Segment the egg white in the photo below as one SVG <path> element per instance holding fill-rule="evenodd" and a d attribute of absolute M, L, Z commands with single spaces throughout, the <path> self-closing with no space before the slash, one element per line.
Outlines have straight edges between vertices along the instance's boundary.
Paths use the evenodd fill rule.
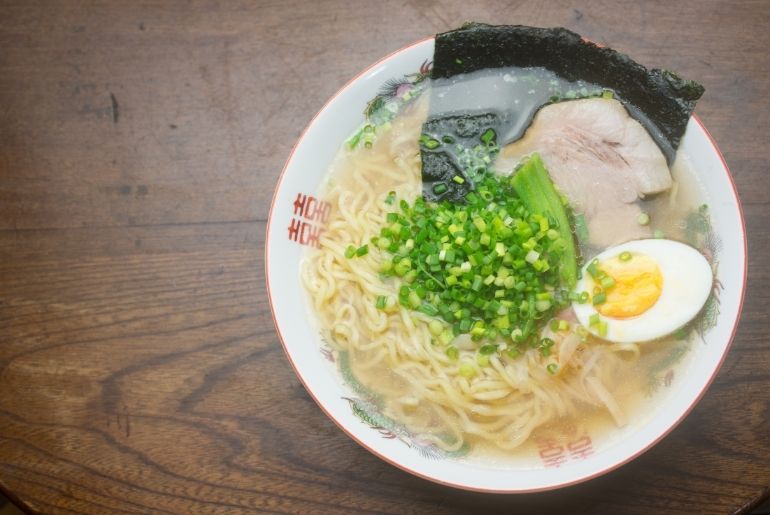
<path fill-rule="evenodd" d="M 692 247 L 675 241 L 663 239 L 648 239 L 628 242 L 608 249 L 596 256 L 600 263 L 613 258 L 625 251 L 647 255 L 657 263 L 663 279 L 661 295 L 655 303 L 646 311 L 634 317 L 622 319 L 608 317 L 599 313 L 589 301 L 583 304 L 573 302 L 573 309 L 580 323 L 592 333 L 598 336 L 597 330 L 588 323 L 591 315 L 598 314 L 607 324 L 607 334 L 603 338 L 610 341 L 623 343 L 648 341 L 660 338 L 677 330 L 695 317 L 704 305 L 712 289 L 713 277 L 711 266 L 702 254 Z M 587 270 L 587 265 L 583 269 L 581 278 L 576 285 L 576 292 L 588 291 L 592 293 L 595 283 Z"/>

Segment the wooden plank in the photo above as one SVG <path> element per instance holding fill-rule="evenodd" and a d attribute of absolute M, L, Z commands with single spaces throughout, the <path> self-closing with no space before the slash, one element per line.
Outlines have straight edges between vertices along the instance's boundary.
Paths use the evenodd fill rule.
<path fill-rule="evenodd" d="M 231 1 L 55 2 L 9 0 L 0 7 L 0 486 L 30 510 L 54 513 L 117 513 L 348 512 L 418 513 L 479 511 L 627 513 L 725 513 L 739 508 L 769 485 L 770 354 L 767 349 L 770 276 L 764 265 L 770 246 L 767 133 L 770 98 L 767 94 L 770 6 L 765 2 L 555 2 L 377 2 Z M 318 409 L 293 374 L 274 331 L 264 284 L 264 231 L 273 187 L 296 136 L 329 96 L 350 77 L 381 56 L 423 36 L 454 27 L 469 19 L 546 26 L 563 25 L 652 65 L 668 67 L 705 84 L 707 91 L 697 110 L 723 150 L 744 202 L 752 265 L 744 315 L 733 347 L 709 392 L 679 427 L 646 454 L 604 477 L 555 492 L 517 496 L 496 496 L 453 490 L 413 477 L 379 460 L 345 436 Z"/>

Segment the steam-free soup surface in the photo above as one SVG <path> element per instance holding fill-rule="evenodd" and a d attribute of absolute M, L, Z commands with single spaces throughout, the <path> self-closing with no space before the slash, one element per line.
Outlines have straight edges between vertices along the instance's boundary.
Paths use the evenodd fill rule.
<path fill-rule="evenodd" d="M 364 245 L 377 235 L 393 205 L 387 202 L 393 191 L 397 200 L 412 201 L 422 193 L 418 142 L 428 111 L 430 88 L 395 119 L 389 129 L 379 133 L 371 148 L 341 149 L 328 173 L 322 196 L 332 205 L 330 220 L 320 240 L 321 248 L 309 250 L 301 267 L 313 314 L 317 318 L 325 342 L 334 350 L 354 391 L 358 406 L 395 429 L 397 436 L 450 453 L 471 451 L 478 456 L 503 456 L 514 450 L 530 452 L 540 439 L 589 432 L 596 438 L 611 429 L 651 415 L 647 397 L 664 381 L 662 374 L 680 362 L 690 343 L 671 337 L 643 344 L 621 344 L 577 336 L 575 320 L 569 309 L 558 315 L 570 325 L 570 331 L 552 331 L 547 324 L 543 334 L 556 342 L 548 357 L 534 348 L 515 358 L 504 354 L 491 356 L 488 366 L 477 367 L 472 377 L 461 374 L 462 363 L 475 363 L 477 344 L 462 334 L 451 343 L 459 350 L 459 356 L 449 356 L 430 329 L 431 317 L 398 306 L 385 310 L 375 308 L 379 296 L 398 296 L 399 281 L 380 277 L 379 268 L 390 256 L 371 245 L 367 255 L 354 259 L 345 257 L 346 247 Z M 687 216 L 705 199 L 686 158 L 680 157 L 672 168 L 673 187 L 653 197 L 628 201 L 636 213 L 648 213 L 651 223 L 643 231 L 662 230 L 668 238 L 684 240 Z M 636 218 L 620 217 L 613 234 L 639 235 L 640 227 Z M 607 243 L 603 239 L 580 241 L 586 259 Z M 558 373 L 549 372 L 551 363 L 557 365 Z M 549 151 L 534 145 L 532 151 Z"/>

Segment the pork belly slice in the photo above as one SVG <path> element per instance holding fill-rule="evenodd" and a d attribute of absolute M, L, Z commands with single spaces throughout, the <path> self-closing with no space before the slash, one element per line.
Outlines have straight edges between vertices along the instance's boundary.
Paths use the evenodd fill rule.
<path fill-rule="evenodd" d="M 672 187 L 672 178 L 664 155 L 643 126 L 629 115 L 620 102 L 610 99 L 594 98 L 562 102 L 546 106 L 539 111 L 523 138 L 504 147 L 494 166 L 502 173 L 509 173 L 523 157 L 534 152 L 539 152 L 554 182 L 568 199 L 576 213 L 583 213 L 588 225 L 591 246 L 606 247 L 633 239 L 650 237 L 651 229 L 636 222 L 641 210 L 636 200 L 665 191 Z"/>

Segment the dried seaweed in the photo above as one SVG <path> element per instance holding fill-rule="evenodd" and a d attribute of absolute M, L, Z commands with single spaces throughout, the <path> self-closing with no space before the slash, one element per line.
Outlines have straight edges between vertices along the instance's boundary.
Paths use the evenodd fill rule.
<path fill-rule="evenodd" d="M 599 46 L 564 28 L 539 28 L 523 26 L 494 26 L 470 22 L 461 28 L 436 35 L 432 74 L 432 78 L 441 79 L 485 69 L 511 67 L 525 68 L 542 67 L 569 81 L 581 81 L 597 85 L 612 91 L 614 97 L 621 101 L 629 113 L 645 127 L 671 164 L 697 100 L 703 95 L 704 88 L 698 83 L 680 78 L 668 70 L 648 69 L 626 55 L 609 48 Z M 426 184 L 435 184 L 436 165 L 446 166 L 446 155 L 439 164 L 434 157 L 442 153 L 422 151 L 426 198 L 437 200 Z M 463 191 L 450 190 L 448 199 L 453 200 L 463 196 Z M 438 122 L 434 119 L 428 121 L 425 128 L 429 130 L 428 124 L 435 126 Z M 533 112 L 524 114 L 530 117 L 535 116 Z"/>

